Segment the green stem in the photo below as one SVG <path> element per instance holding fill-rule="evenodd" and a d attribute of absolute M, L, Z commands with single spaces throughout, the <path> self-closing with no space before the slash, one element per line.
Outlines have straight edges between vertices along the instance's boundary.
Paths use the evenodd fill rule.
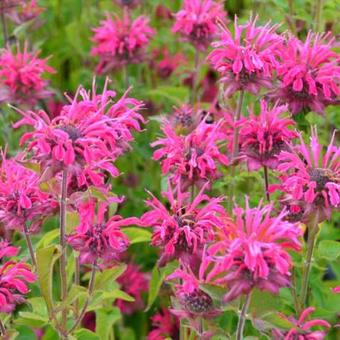
<path fill-rule="evenodd" d="M 81 322 L 87 310 L 87 308 L 88 306 L 93 293 L 94 288 L 95 278 L 97 263 L 95 262 L 94 261 L 91 273 L 91 275 L 88 288 L 88 296 L 80 313 L 74 324 L 68 333 L 71 334 L 78 326 Z"/>
<path fill-rule="evenodd" d="M 312 264 L 312 259 L 318 232 L 319 216 L 319 211 L 317 210 L 311 222 L 308 226 L 308 231 L 307 250 L 306 259 L 304 264 L 303 273 L 302 286 L 300 298 L 300 306 L 302 312 L 306 304 L 307 298 L 308 297 L 309 281 Z"/>
<path fill-rule="evenodd" d="M 78 255 L 75 259 L 75 276 L 74 278 L 75 284 L 79 286 L 80 284 L 80 260 Z M 75 301 L 75 318 L 77 318 L 79 313 L 79 301 L 77 298 Z"/>
<path fill-rule="evenodd" d="M 66 169 L 64 169 L 62 175 L 62 182 L 60 204 L 60 244 L 61 248 L 60 267 L 61 291 L 61 301 L 64 302 L 67 297 L 67 277 L 66 268 L 67 264 L 66 251 L 66 210 L 67 188 L 67 178 L 68 174 Z M 67 310 L 65 307 L 62 312 L 61 328 L 66 331 L 67 315 Z"/>
<path fill-rule="evenodd" d="M 197 98 L 198 80 L 199 71 L 199 67 L 200 53 L 198 49 L 196 49 L 195 55 L 194 66 L 194 70 L 192 84 L 191 94 L 190 103 L 193 104 L 196 102 Z"/>
<path fill-rule="evenodd" d="M 314 25 L 314 31 L 316 32 L 320 32 L 321 27 L 321 22 L 323 6 L 323 0 L 316 0 L 315 3 L 315 8 Z"/>
<path fill-rule="evenodd" d="M 5 49 L 6 48 L 8 40 L 8 32 L 7 27 L 6 20 L 4 12 L 4 7 L 0 8 L 0 12 L 2 28 L 4 44 Z"/>
<path fill-rule="evenodd" d="M 6 332 L 6 329 L 1 319 L 0 322 L 0 336 L 4 337 Z"/>
<path fill-rule="evenodd" d="M 267 201 L 270 202 L 269 185 L 268 168 L 265 166 L 263 166 L 264 170 L 265 189 L 265 193 Z"/>
<path fill-rule="evenodd" d="M 32 263 L 35 268 L 36 268 L 36 262 L 35 255 L 32 243 L 30 236 L 30 233 L 27 227 L 26 222 L 24 225 L 24 233 L 26 241 L 29 251 Z"/>
<path fill-rule="evenodd" d="M 244 98 L 244 91 L 243 89 L 240 93 L 237 105 L 236 111 L 234 115 L 234 124 L 235 124 L 240 120 Z M 239 127 L 235 127 L 234 125 L 233 145 L 233 151 L 232 156 L 233 160 L 237 157 L 239 149 Z"/>
<path fill-rule="evenodd" d="M 250 304 L 251 298 L 251 292 L 249 292 L 246 296 L 239 318 L 237 327 L 236 336 L 236 340 L 243 340 L 243 334 L 246 318 L 246 314 L 248 310 Z"/>

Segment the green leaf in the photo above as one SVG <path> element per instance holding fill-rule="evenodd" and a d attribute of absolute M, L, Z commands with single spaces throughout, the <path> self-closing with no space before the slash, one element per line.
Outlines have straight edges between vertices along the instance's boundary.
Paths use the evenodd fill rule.
<path fill-rule="evenodd" d="M 80 222 L 79 215 L 78 213 L 70 212 L 68 211 L 66 214 L 66 230 L 68 234 L 74 231 L 74 229 L 78 226 Z"/>
<path fill-rule="evenodd" d="M 15 324 L 28 326 L 34 328 L 39 328 L 45 325 L 49 321 L 48 317 L 46 317 L 30 312 L 19 312 L 19 316 L 20 317 L 15 320 Z"/>
<path fill-rule="evenodd" d="M 100 340 L 101 338 L 97 335 L 91 331 L 87 329 L 78 329 L 74 334 L 76 338 L 76 339 L 83 340 Z"/>
<path fill-rule="evenodd" d="M 150 309 L 150 308 L 153 304 L 156 298 L 157 297 L 162 284 L 165 278 L 177 268 L 178 264 L 174 261 L 167 264 L 165 267 L 160 268 L 159 269 L 157 263 L 154 267 L 152 271 L 152 274 L 149 287 L 148 302 L 146 309 L 146 311 Z"/>
<path fill-rule="evenodd" d="M 39 282 L 41 293 L 46 303 L 48 309 L 50 315 L 51 314 L 53 307 L 52 289 L 53 273 L 53 268 L 55 263 L 61 254 L 61 250 L 59 246 L 54 245 L 46 248 L 37 249 L 36 255 L 37 263 L 38 280 Z"/>
<path fill-rule="evenodd" d="M 108 285 L 112 287 L 112 282 L 114 281 L 121 275 L 125 272 L 127 266 L 125 264 L 121 264 L 121 265 L 107 269 L 101 272 L 96 275 L 94 289 L 96 290 L 105 289 Z"/>
<path fill-rule="evenodd" d="M 340 243 L 336 241 L 328 240 L 323 240 L 319 242 L 318 252 L 319 256 L 326 259 L 330 261 L 335 261 L 340 255 Z"/>
<path fill-rule="evenodd" d="M 37 244 L 36 248 L 38 249 L 41 248 L 45 248 L 51 244 L 55 239 L 59 237 L 59 233 L 60 233 L 59 229 L 55 229 L 48 232 L 41 238 Z"/>
<path fill-rule="evenodd" d="M 33 312 L 41 316 L 46 316 L 48 315 L 47 312 L 46 304 L 43 298 L 41 297 L 34 297 L 27 300 L 27 302 L 31 305 L 32 309 Z"/>
<path fill-rule="evenodd" d="M 133 244 L 145 242 L 150 242 L 152 233 L 148 230 L 143 228 L 131 227 L 127 227 L 129 228 L 124 228 L 122 229 L 123 233 L 127 236 L 130 242 L 130 244 Z"/>
<path fill-rule="evenodd" d="M 121 299 L 125 301 L 132 302 L 136 301 L 135 300 L 133 297 L 123 291 L 117 289 L 110 292 L 104 292 L 102 295 L 103 300 L 108 299 Z"/>
<path fill-rule="evenodd" d="M 116 306 L 108 311 L 102 310 L 97 310 L 96 313 L 96 333 L 100 338 L 101 339 L 105 340 L 109 338 L 110 332 L 113 326 L 117 321 L 121 319 L 121 315 L 120 311 Z"/>
<path fill-rule="evenodd" d="M 252 311 L 259 317 L 270 312 L 281 310 L 282 304 L 281 306 L 281 302 L 279 298 L 274 298 L 272 294 L 265 292 L 260 291 L 255 289 L 252 294 L 251 298 L 250 309 Z"/>
<path fill-rule="evenodd" d="M 77 285 L 73 284 L 69 292 L 66 300 L 62 303 L 58 305 L 57 310 L 61 310 L 68 306 L 72 305 L 75 300 L 86 296 L 88 295 L 88 290 L 84 287 Z"/>

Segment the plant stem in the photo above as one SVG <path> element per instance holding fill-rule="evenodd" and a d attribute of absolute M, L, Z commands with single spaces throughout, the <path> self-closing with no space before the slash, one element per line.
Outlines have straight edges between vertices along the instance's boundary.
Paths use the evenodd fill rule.
<path fill-rule="evenodd" d="M 66 253 L 66 210 L 67 188 L 67 178 L 68 174 L 65 168 L 62 173 L 62 182 L 60 204 L 60 244 L 61 248 L 60 267 L 61 289 L 61 301 L 64 302 L 67 297 L 67 279 L 66 268 L 67 264 Z M 62 312 L 61 328 L 66 331 L 67 315 L 67 310 L 65 307 Z"/>
<path fill-rule="evenodd" d="M 80 285 L 80 261 L 79 256 L 76 256 L 75 261 L 75 275 L 74 280 L 75 278 L 75 283 L 76 285 Z M 79 301 L 77 298 L 75 301 L 75 318 L 77 318 L 79 313 Z"/>
<path fill-rule="evenodd" d="M 198 337 L 199 339 L 203 339 L 204 327 L 204 319 L 201 317 L 199 320 L 199 330 L 198 334 L 199 332 Z"/>
<path fill-rule="evenodd" d="M 288 24 L 289 25 L 291 30 L 294 35 L 296 35 L 296 27 L 294 15 L 293 2 L 293 0 L 288 0 L 289 17 Z"/>
<path fill-rule="evenodd" d="M 5 333 L 6 333 L 6 329 L 1 319 L 0 321 L 0 336 L 4 337 Z"/>
<path fill-rule="evenodd" d="M 0 8 L 0 12 L 2 28 L 4 43 L 4 47 L 6 48 L 8 40 L 8 34 L 6 20 L 4 12 L 5 9 L 4 8 L 5 5 L 4 5 Z"/>
<path fill-rule="evenodd" d="M 129 85 L 129 79 L 128 68 L 128 64 L 127 64 L 123 66 L 123 78 L 125 90 L 128 89 Z"/>
<path fill-rule="evenodd" d="M 268 170 L 267 166 L 263 166 L 264 170 L 264 174 L 265 186 L 265 192 L 267 201 L 270 202 L 270 198 L 269 189 L 268 190 L 269 186 Z"/>
<path fill-rule="evenodd" d="M 311 269 L 312 259 L 316 241 L 316 237 L 318 232 L 319 216 L 319 211 L 317 210 L 311 222 L 308 226 L 308 230 L 307 251 L 306 258 L 303 270 L 302 289 L 301 288 L 300 304 L 301 312 L 304 308 L 307 300 L 309 284 L 309 280 Z"/>
<path fill-rule="evenodd" d="M 239 127 L 235 127 L 235 125 L 239 120 L 241 115 L 243 102 L 244 100 L 244 91 L 243 89 L 240 93 L 237 105 L 236 111 L 234 115 L 234 126 L 233 145 L 233 151 L 232 156 L 233 160 L 237 157 L 238 153 L 239 145 L 238 146 L 239 140 Z"/>
<path fill-rule="evenodd" d="M 69 334 L 73 332 L 78 326 L 81 322 L 87 310 L 88 304 L 89 306 L 90 299 L 93 293 L 94 288 L 95 278 L 97 263 L 95 262 L 94 261 L 93 265 L 90 279 L 88 289 L 88 296 L 80 313 L 74 324 L 68 333 Z"/>
<path fill-rule="evenodd" d="M 314 26 L 314 30 L 315 32 L 319 32 L 321 28 L 321 21 L 323 5 L 323 0 L 317 0 L 315 1 Z"/>
<path fill-rule="evenodd" d="M 190 103 L 193 104 L 196 102 L 197 98 L 198 80 L 199 67 L 200 53 L 198 49 L 196 49 L 195 54 L 194 67 L 194 71 L 193 75 L 192 84 L 191 94 Z"/>
<path fill-rule="evenodd" d="M 249 292 L 246 296 L 241 312 L 238 322 L 236 334 L 236 340 L 243 340 L 243 334 L 246 318 L 246 314 L 250 304 L 251 296 L 251 292 Z"/>
<path fill-rule="evenodd" d="M 36 262 L 35 255 L 32 243 L 30 236 L 30 233 L 27 227 L 26 222 L 24 225 L 24 232 L 26 241 L 29 251 L 33 266 L 36 268 Z"/>

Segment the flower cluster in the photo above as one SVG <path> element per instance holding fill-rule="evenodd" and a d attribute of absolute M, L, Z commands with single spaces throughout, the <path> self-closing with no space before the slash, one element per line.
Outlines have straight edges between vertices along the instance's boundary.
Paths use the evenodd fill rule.
<path fill-rule="evenodd" d="M 300 249 L 300 241 L 301 231 L 296 225 L 284 220 L 284 218 L 287 212 L 283 211 L 275 217 L 271 216 L 273 209 L 273 204 L 250 208 L 247 200 L 245 209 L 238 207 L 234 208 L 235 220 L 235 226 L 232 228 L 227 228 L 224 236 L 221 241 L 217 241 L 209 250 L 210 254 L 214 256 L 219 265 L 219 271 L 225 274 L 216 282 L 226 284 L 230 289 L 224 298 L 225 301 L 230 301 L 242 294 L 248 294 L 254 287 L 277 294 L 280 288 L 289 286 L 290 278 L 290 270 L 292 262 L 287 250 L 291 249 L 296 251 Z"/>
<path fill-rule="evenodd" d="M 67 240 L 71 247 L 80 252 L 80 262 L 86 264 L 94 264 L 100 261 L 106 264 L 111 262 L 111 261 L 119 259 L 119 255 L 125 251 L 129 245 L 129 241 L 125 234 L 124 235 L 120 229 L 120 227 L 138 223 L 138 219 L 134 218 L 128 218 L 124 219 L 120 216 L 116 215 L 106 220 L 106 212 L 108 208 L 107 204 L 103 202 L 99 204 L 98 210 L 96 213 L 96 202 L 93 200 L 82 204 L 78 208 L 80 219 L 80 223 L 76 228 L 75 232 L 68 236 Z"/>
<path fill-rule="evenodd" d="M 284 48 L 281 49 L 282 52 L 280 65 L 277 69 L 278 76 L 281 82 L 279 88 L 274 92 L 273 97 L 289 105 L 289 109 L 293 115 L 299 113 L 304 110 L 308 111 L 312 110 L 320 114 L 324 113 L 324 108 L 328 105 L 336 103 L 336 99 L 340 93 L 340 67 L 338 63 L 339 57 L 331 48 L 333 43 L 333 39 L 329 39 L 329 35 L 323 36 L 308 33 L 305 43 L 292 36 L 288 38 Z"/>
<path fill-rule="evenodd" d="M 315 319 L 307 321 L 306 320 L 316 309 L 312 307 L 309 307 L 303 311 L 300 316 L 298 320 L 292 317 L 286 318 L 288 317 L 282 316 L 288 321 L 292 324 L 293 328 L 287 332 L 277 329 L 273 329 L 273 338 L 280 340 L 292 340 L 299 339 L 303 340 L 314 339 L 321 339 L 319 340 L 326 338 L 327 332 L 323 330 L 312 330 L 312 327 L 323 327 L 328 329 L 332 326 L 328 322 L 319 319 Z"/>
<path fill-rule="evenodd" d="M 224 27 L 219 41 L 213 43 L 214 50 L 210 54 L 208 58 L 213 67 L 221 74 L 221 81 L 224 85 L 225 95 L 229 97 L 233 95 L 236 91 L 247 91 L 253 94 L 257 94 L 262 87 L 269 88 L 273 87 L 272 80 L 273 72 L 279 64 L 278 58 L 280 54 L 280 47 L 282 43 L 282 38 L 275 33 L 277 26 L 270 26 L 269 23 L 264 26 L 256 27 L 256 20 L 249 22 L 244 25 L 239 25 L 237 18 L 235 18 L 234 29 L 234 37 L 228 28 Z"/>
<path fill-rule="evenodd" d="M 196 184 L 218 178 L 218 164 L 229 165 L 229 160 L 221 151 L 218 145 L 222 140 L 224 135 L 221 133 L 219 124 L 208 124 L 204 119 L 189 135 L 178 135 L 168 122 L 165 123 L 162 129 L 166 136 L 152 143 L 152 147 L 161 146 L 153 153 L 153 159 L 157 160 L 161 160 L 162 170 L 164 174 L 170 173 L 175 182 L 181 179 L 185 187 L 191 184 Z"/>
<path fill-rule="evenodd" d="M 16 52 L 10 50 L 9 48 L 2 51 L 0 55 L 0 83 L 1 87 L 0 94 L 0 102 L 7 102 L 17 104 L 35 105 L 38 100 L 48 97 L 51 93 L 47 88 L 49 82 L 43 78 L 44 73 L 55 73 L 54 69 L 47 65 L 47 59 L 41 59 L 38 52 L 34 53 L 29 52 L 27 44 L 26 44 L 22 52 L 18 45 Z"/>
<path fill-rule="evenodd" d="M 149 20 L 147 17 L 141 16 L 132 21 L 127 12 L 124 12 L 124 15 L 122 19 L 117 18 L 113 19 L 108 15 L 106 19 L 101 22 L 101 26 L 94 29 L 95 34 L 92 40 L 95 44 L 92 50 L 92 55 L 99 56 L 100 62 L 97 67 L 97 72 L 102 73 L 106 73 L 113 69 L 129 64 L 142 62 L 145 56 L 145 50 L 155 32 L 149 25 Z"/>
<path fill-rule="evenodd" d="M 44 10 L 43 8 L 38 5 L 37 0 L 12 0 L 8 1 L 5 0 L 5 3 L 9 1 L 8 8 L 6 11 L 7 16 L 15 23 L 19 25 L 26 22 L 34 19 L 38 17 Z"/>
<path fill-rule="evenodd" d="M 23 231 L 25 225 L 31 233 L 38 232 L 45 218 L 53 214 L 58 209 L 58 204 L 54 199 L 51 194 L 42 191 L 39 187 L 39 177 L 37 173 L 21 165 L 18 160 L 12 159 L 6 159 L 4 152 L 2 155 L 2 162 L 0 170 L 0 220 L 6 229 Z"/>
<path fill-rule="evenodd" d="M 20 141 L 22 145 L 28 142 L 28 150 L 33 153 L 33 158 L 40 163 L 43 168 L 48 170 L 50 176 L 66 168 L 76 179 L 79 187 L 89 184 L 99 186 L 103 185 L 104 172 L 108 172 L 114 177 L 118 175 L 118 170 L 113 163 L 118 156 L 123 153 L 132 139 L 131 130 L 140 130 L 139 122 L 143 119 L 136 111 L 141 107 L 141 103 L 125 96 L 114 104 L 110 99 L 116 94 L 105 87 L 101 95 L 96 94 L 94 82 L 92 94 L 80 86 L 74 98 L 70 100 L 70 104 L 63 107 L 59 115 L 52 119 L 42 110 L 38 112 L 28 111 L 19 111 L 24 117 L 13 126 L 31 125 L 34 130 L 23 135 Z"/>
<path fill-rule="evenodd" d="M 147 336 L 147 340 L 162 340 L 166 338 L 177 339 L 179 331 L 179 322 L 177 318 L 171 314 L 169 310 L 164 308 L 152 317 L 151 316 L 152 324 L 152 329 Z"/>
<path fill-rule="evenodd" d="M 28 293 L 29 289 L 26 283 L 34 283 L 37 277 L 30 271 L 30 266 L 24 263 L 11 260 L 4 263 L 5 264 L 0 264 L 0 313 L 10 313 L 14 310 L 16 305 L 25 302 L 24 295 Z M 0 261 L 5 257 L 18 255 L 19 249 L 11 246 L 5 241 L 0 241 Z"/>
<path fill-rule="evenodd" d="M 335 141 L 335 132 L 325 153 L 323 153 L 323 147 L 319 142 L 316 129 L 312 129 L 312 134 L 310 140 L 310 145 L 306 145 L 300 134 L 300 145 L 291 146 L 290 150 L 282 151 L 279 157 L 280 162 L 278 169 L 281 173 L 288 174 L 283 179 L 283 190 L 288 194 L 292 201 L 297 201 L 302 203 L 304 212 L 307 217 L 313 212 L 317 210 L 320 212 L 320 220 L 324 217 L 330 218 L 332 209 L 337 208 L 340 203 L 340 164 L 339 159 L 340 153 L 340 149 L 334 145 Z"/>
<path fill-rule="evenodd" d="M 278 165 L 278 157 L 281 151 L 287 149 L 288 145 L 298 134 L 287 127 L 294 126 L 294 120 L 279 117 L 282 113 L 287 111 L 287 106 L 281 106 L 275 105 L 271 110 L 268 106 L 267 102 L 261 100 L 261 111 L 259 116 L 255 116 L 252 112 L 249 119 L 246 120 L 240 129 L 240 148 L 241 152 L 246 158 L 249 170 L 258 170 L 262 165 L 272 169 L 276 169 Z"/>
<path fill-rule="evenodd" d="M 199 50 L 205 51 L 217 32 L 217 21 L 225 18 L 226 14 L 223 8 L 223 4 L 219 1 L 209 0 L 185 0 L 182 8 L 176 15 L 176 21 L 172 29 L 175 33 L 177 32 L 181 34 L 184 39 L 190 42 Z"/>
<path fill-rule="evenodd" d="M 222 198 L 210 198 L 203 193 L 207 185 L 204 185 L 200 192 L 190 201 L 190 194 L 186 192 L 182 192 L 180 181 L 174 193 L 169 182 L 168 191 L 163 194 L 167 199 L 170 205 L 170 211 L 154 196 L 151 193 L 152 199 L 145 202 L 152 209 L 141 216 L 141 224 L 145 226 L 150 226 L 154 228 L 152 239 L 152 245 L 162 248 L 162 254 L 158 264 L 162 265 L 173 258 L 182 258 L 184 262 L 191 261 L 191 257 L 198 255 L 203 249 L 205 245 L 214 239 L 216 229 L 223 227 L 226 216 L 224 209 L 221 204 Z"/>

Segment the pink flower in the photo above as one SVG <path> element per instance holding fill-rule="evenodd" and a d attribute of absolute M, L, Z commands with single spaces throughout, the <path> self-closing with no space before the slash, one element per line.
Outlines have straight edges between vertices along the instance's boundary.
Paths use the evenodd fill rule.
<path fill-rule="evenodd" d="M 36 0 L 16 0 L 11 2 L 13 4 L 9 4 L 8 8 L 6 11 L 7 16 L 15 23 L 19 25 L 23 23 L 34 19 L 40 15 L 44 10 L 43 8 L 38 5 Z M 10 3 L 11 1 L 6 0 Z"/>
<path fill-rule="evenodd" d="M 224 236 L 222 240 L 211 246 L 209 250 L 210 254 L 215 256 L 215 260 L 220 266 L 219 270 L 223 275 L 220 279 L 216 280 L 217 283 L 226 284 L 230 289 L 224 299 L 226 301 L 230 301 L 242 294 L 248 294 L 252 289 L 256 287 L 261 290 L 265 290 L 274 294 L 278 293 L 280 288 L 289 286 L 290 282 L 290 269 L 292 265 L 292 261 L 287 249 L 298 250 L 301 248 L 299 238 L 303 232 L 296 225 L 284 220 L 287 212 L 283 211 L 276 217 L 272 217 L 273 207 L 273 203 L 262 207 L 261 203 L 257 208 L 250 208 L 247 200 L 245 209 L 237 207 L 234 209 L 235 219 L 235 226 L 232 228 L 227 228 Z"/>
<path fill-rule="evenodd" d="M 263 166 L 274 169 L 278 166 L 278 156 L 282 150 L 287 149 L 287 144 L 297 137 L 297 133 L 287 128 L 290 126 L 294 126 L 295 124 L 293 120 L 285 118 L 279 118 L 282 113 L 287 111 L 287 106 L 280 106 L 276 105 L 271 109 L 268 108 L 268 104 L 263 100 L 261 102 L 261 111 L 259 116 L 255 116 L 253 112 L 251 112 L 250 118 L 241 125 L 240 132 L 241 153 L 246 156 L 249 170 L 257 170 Z"/>
<path fill-rule="evenodd" d="M 179 333 L 179 322 L 178 318 L 174 316 L 170 313 L 168 309 L 164 308 L 152 317 L 151 316 L 152 324 L 152 329 L 147 336 L 147 340 L 165 340 L 170 338 L 173 339 L 178 339 Z"/>
<path fill-rule="evenodd" d="M 139 122 L 143 119 L 137 111 L 141 106 L 139 102 L 125 95 L 115 103 L 111 103 L 111 98 L 116 94 L 112 91 L 107 90 L 107 81 L 102 95 L 96 95 L 94 82 L 92 96 L 80 86 L 73 100 L 69 98 L 70 104 L 64 106 L 59 116 L 52 119 L 42 110 L 37 113 L 31 111 L 25 112 L 19 110 L 23 118 L 13 126 L 30 125 L 35 129 L 31 132 L 25 133 L 21 139 L 21 145 L 27 142 L 29 151 L 33 151 L 33 158 L 40 162 L 43 168 L 52 175 L 66 168 L 77 180 L 78 186 L 88 185 L 103 186 L 103 172 L 107 171 L 112 176 L 117 176 L 119 172 L 112 162 L 128 148 L 128 143 L 133 139 L 131 130 L 140 130 Z"/>
<path fill-rule="evenodd" d="M 319 218 L 330 217 L 332 209 L 339 207 L 340 201 L 340 164 L 339 159 L 340 153 L 340 149 L 334 145 L 335 131 L 325 153 L 323 153 L 323 147 L 319 142 L 316 129 L 312 129 L 312 134 L 310 140 L 310 146 L 306 145 L 300 134 L 300 145 L 292 146 L 289 151 L 282 151 L 279 158 L 280 163 L 278 169 L 283 175 L 283 190 L 294 200 L 300 201 L 304 206 L 305 215 L 307 217 L 317 209 L 323 214 Z"/>
<path fill-rule="evenodd" d="M 204 250 L 200 259 L 200 264 L 198 269 L 196 270 L 184 263 L 180 262 L 180 267 L 167 277 L 166 280 L 172 280 L 176 279 L 178 280 L 175 286 L 175 295 L 179 304 L 177 307 L 175 302 L 175 305 L 172 312 L 181 319 L 184 317 L 192 321 L 195 328 L 195 320 L 197 317 L 210 318 L 220 314 L 213 300 L 206 292 L 201 289 L 202 284 L 203 285 L 217 286 L 213 277 L 218 273 L 215 268 L 216 266 L 211 257 L 207 255 L 206 251 Z"/>
<path fill-rule="evenodd" d="M 172 75 L 179 66 L 183 65 L 186 61 L 186 59 L 182 53 L 178 53 L 171 55 L 167 47 L 163 47 L 162 49 L 158 49 L 153 51 L 153 58 L 150 64 L 156 71 L 158 76 L 163 79 L 166 79 Z"/>
<path fill-rule="evenodd" d="M 15 308 L 16 304 L 22 304 L 25 300 L 23 296 L 29 292 L 27 285 L 27 283 L 31 283 L 36 280 L 36 276 L 30 271 L 30 266 L 21 262 L 17 263 L 13 261 L 8 261 L 1 265 L 0 266 L 0 312 L 5 313 L 11 313 Z M 0 249 L 0 259 L 7 256 L 16 256 L 18 252 L 17 248 L 9 246 L 7 242 L 1 241 L 0 246 L 5 247 Z"/>
<path fill-rule="evenodd" d="M 92 55 L 99 56 L 100 62 L 97 68 L 97 72 L 102 73 L 106 73 L 115 68 L 121 67 L 127 64 L 141 63 L 145 56 L 145 50 L 155 32 L 149 25 L 149 19 L 141 15 L 132 22 L 126 10 L 122 19 L 116 18 L 113 20 L 108 14 L 106 20 L 101 21 L 101 26 L 94 29 L 95 34 L 92 40 L 96 44 L 92 49 Z"/>
<path fill-rule="evenodd" d="M 302 340 L 321 340 L 326 338 L 327 331 L 316 330 L 312 330 L 313 326 L 329 328 L 332 326 L 328 322 L 319 319 L 315 319 L 307 321 L 305 321 L 309 316 L 309 315 L 315 311 L 315 308 L 309 307 L 302 312 L 298 320 L 292 317 L 285 317 L 283 314 L 282 317 L 292 323 L 294 326 L 291 330 L 287 331 L 283 331 L 278 329 L 273 329 L 273 337 L 278 340 L 293 340 L 297 339 Z"/>
<path fill-rule="evenodd" d="M 224 10 L 223 5 L 220 1 L 206 0 L 184 0 L 183 8 L 175 15 L 176 21 L 172 29 L 173 32 L 180 33 L 185 40 L 191 42 L 198 50 L 204 51 L 209 45 L 212 40 L 215 36 L 217 31 L 217 21 L 225 19 L 226 14 Z"/>
<path fill-rule="evenodd" d="M 134 302 L 130 302 L 119 299 L 115 302 L 118 307 L 123 314 L 128 315 L 132 314 L 135 312 L 144 308 L 144 302 L 142 298 L 142 294 L 148 291 L 149 287 L 148 279 L 145 273 L 142 272 L 138 266 L 132 263 L 129 263 L 125 271 L 117 280 L 120 286 L 120 289 L 127 293 L 128 295 L 132 296 L 135 300 Z"/>
<path fill-rule="evenodd" d="M 340 293 L 340 286 L 335 287 L 333 288 L 333 292 L 337 294 Z"/>
<path fill-rule="evenodd" d="M 6 49 L 1 52 L 0 59 L 0 83 L 1 87 L 0 94 L 0 102 L 7 102 L 17 104 L 35 105 L 39 99 L 43 99 L 49 96 L 51 92 L 47 90 L 48 81 L 43 79 L 43 73 L 55 73 L 55 70 L 47 65 L 47 59 L 39 59 L 39 52 L 33 53 L 28 52 L 26 44 L 22 53 L 17 45 L 16 54 L 9 49 Z"/>
<path fill-rule="evenodd" d="M 98 210 L 96 212 L 96 203 L 93 199 L 85 203 L 79 205 L 80 224 L 76 228 L 75 232 L 68 236 L 67 241 L 71 247 L 80 252 L 80 262 L 86 264 L 93 264 L 101 261 L 105 263 L 105 264 L 118 259 L 119 255 L 125 251 L 129 244 L 129 239 L 121 232 L 120 227 L 138 223 L 138 219 L 132 217 L 124 219 L 120 216 L 116 215 L 107 220 L 105 214 L 107 210 L 108 206 L 106 202 L 99 203 Z"/>
<path fill-rule="evenodd" d="M 316 35 L 310 32 L 307 37 L 304 43 L 292 36 L 288 38 L 287 42 L 282 50 L 282 57 L 280 65 L 277 70 L 278 75 L 281 80 L 280 88 L 273 94 L 274 99 L 279 99 L 282 103 L 287 103 L 292 114 L 296 114 L 304 110 L 308 111 L 312 110 L 320 114 L 323 114 L 325 106 L 335 103 L 337 97 L 340 93 L 340 73 L 339 58 L 338 54 L 331 50 L 334 39 L 329 39 L 329 35 L 324 36 Z"/>
<path fill-rule="evenodd" d="M 50 194 L 42 191 L 39 186 L 39 178 L 38 174 L 21 165 L 14 159 L 7 160 L 2 153 L 2 162 L 0 170 L 0 220 L 6 229 L 13 230 L 23 231 L 24 226 L 29 224 L 29 232 L 37 232 L 45 219 L 56 211 L 58 207 L 58 203 L 54 200 Z"/>
<path fill-rule="evenodd" d="M 236 17 L 234 27 L 235 30 L 234 37 L 227 27 L 224 27 L 219 41 L 213 43 L 214 50 L 209 54 L 208 59 L 212 65 L 222 76 L 221 80 L 224 85 L 225 93 L 228 97 L 233 95 L 237 91 L 247 91 L 257 95 L 262 87 L 271 88 L 273 83 L 272 78 L 273 72 L 278 64 L 279 48 L 282 43 L 282 39 L 275 33 L 277 26 L 270 26 L 269 23 L 264 26 L 256 27 L 256 19 L 243 25 L 239 25 Z"/>
<path fill-rule="evenodd" d="M 17 256 L 18 252 L 19 252 L 19 248 L 12 246 L 10 246 L 10 244 L 8 241 L 0 239 L 0 261 L 5 257 L 12 257 Z"/>
<path fill-rule="evenodd" d="M 174 258 L 181 258 L 186 262 L 190 261 L 192 257 L 197 256 L 203 249 L 204 245 L 213 240 L 216 228 L 222 228 L 226 217 L 225 211 L 221 204 L 222 198 L 210 198 L 204 194 L 207 184 L 203 186 L 201 190 L 191 203 L 189 199 L 190 195 L 181 191 L 181 185 L 179 181 L 175 195 L 169 182 L 168 191 L 162 194 L 167 198 L 170 205 L 169 210 L 155 197 L 150 193 L 153 199 L 145 201 L 147 205 L 151 210 L 145 213 L 141 218 L 141 224 L 144 226 L 149 226 L 154 228 L 152 239 L 152 245 L 161 248 L 162 254 L 158 264 L 162 265 Z"/>
<path fill-rule="evenodd" d="M 170 173 L 174 182 L 178 181 L 181 178 L 185 186 L 195 183 L 205 182 L 211 179 L 216 179 L 219 174 L 217 168 L 219 164 L 228 165 L 230 160 L 220 151 L 218 143 L 221 142 L 224 136 L 220 131 L 220 123 L 212 124 L 207 124 L 204 119 L 188 136 L 178 135 L 168 122 L 165 123 L 162 129 L 165 135 L 165 137 L 159 139 L 151 144 L 152 147 L 161 146 L 153 154 L 153 160 L 161 160 L 162 172 L 166 174 Z"/>

